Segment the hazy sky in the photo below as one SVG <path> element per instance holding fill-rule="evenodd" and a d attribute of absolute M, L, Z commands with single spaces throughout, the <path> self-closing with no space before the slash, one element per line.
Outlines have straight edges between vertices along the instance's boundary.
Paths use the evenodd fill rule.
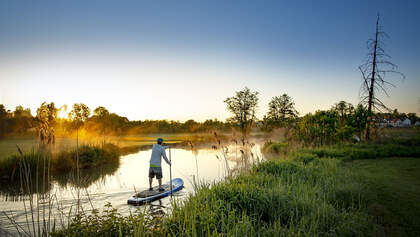
<path fill-rule="evenodd" d="M 377 12 L 381 14 L 381 24 L 390 37 L 385 42 L 385 49 L 406 76 L 406 80 L 388 78 L 398 86 L 390 89 L 390 97 L 380 96 L 388 106 L 404 112 L 420 112 L 420 40 L 419 23 L 420 1 L 337 1 L 130 1 L 0 1 L 0 102 L 13 111 L 18 104 L 31 108 L 33 112 L 44 101 L 71 105 L 76 102 L 83 102 L 93 109 L 101 104 L 111 111 L 132 119 L 164 119 L 185 120 L 190 118 L 201 120 L 217 117 L 224 120 L 228 115 L 223 100 L 246 86 L 260 93 L 259 118 L 267 111 L 267 105 L 271 97 L 287 93 L 294 99 L 298 111 L 302 114 L 320 109 L 329 109 L 331 105 L 341 100 L 358 104 L 361 76 L 357 68 L 366 56 L 366 40 L 373 36 Z"/>

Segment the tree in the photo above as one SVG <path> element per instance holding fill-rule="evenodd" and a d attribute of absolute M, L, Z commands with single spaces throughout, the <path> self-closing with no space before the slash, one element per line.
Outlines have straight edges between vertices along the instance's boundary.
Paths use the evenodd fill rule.
<path fill-rule="evenodd" d="M 368 118 L 368 112 L 366 108 L 366 107 L 361 104 L 358 104 L 354 111 L 354 112 L 350 118 L 349 124 L 356 129 L 357 134 L 360 139 L 361 139 L 364 131 L 365 130 Z"/>
<path fill-rule="evenodd" d="M 27 131 L 27 129 L 31 128 L 33 125 L 33 118 L 31 112 L 29 108 L 25 109 L 21 106 L 17 106 L 14 112 L 13 111 L 12 129 L 14 133 L 21 133 L 21 134 Z"/>
<path fill-rule="evenodd" d="M 4 105 L 2 104 L 0 104 L 0 137 L 6 134 L 8 126 L 7 125 L 7 121 L 8 113 Z"/>
<path fill-rule="evenodd" d="M 78 124 L 75 126 L 80 126 L 82 123 L 86 121 L 90 114 L 90 110 L 89 107 L 82 103 L 78 104 L 77 103 L 73 105 L 73 109 L 72 110 L 69 114 L 69 118 L 74 122 Z"/>
<path fill-rule="evenodd" d="M 295 104 L 291 98 L 291 97 L 286 94 L 284 94 L 279 97 L 273 97 L 271 101 L 269 103 L 269 110 L 266 117 L 267 120 L 281 127 L 284 127 L 292 121 L 297 118 L 298 114 L 298 113 L 294 107 Z"/>
<path fill-rule="evenodd" d="M 69 116 L 70 120 L 71 120 L 76 128 L 77 136 L 76 135 L 77 140 L 76 147 L 78 151 L 78 133 L 79 129 L 87 119 L 88 118 L 90 114 L 90 110 L 89 107 L 82 103 L 76 104 L 78 103 L 74 103 L 72 111 L 69 114 Z"/>
<path fill-rule="evenodd" d="M 407 116 L 409 120 L 410 118 L 410 120 L 413 124 L 417 121 L 418 117 L 417 117 L 416 113 L 408 113 Z"/>
<path fill-rule="evenodd" d="M 73 122 L 76 127 L 77 136 L 76 137 L 76 156 L 77 182 L 79 185 L 80 181 L 80 176 L 79 161 L 78 140 L 78 134 L 80 126 L 87 120 L 90 114 L 90 109 L 85 104 L 81 103 L 79 104 L 75 103 L 72 110 L 69 114 L 69 117 Z M 80 202 L 80 197 L 79 199 L 80 194 L 80 190 L 78 190 L 77 193 L 77 198 L 78 202 L 77 209 L 77 213 L 79 212 Z"/>
<path fill-rule="evenodd" d="M 36 118 L 38 122 L 39 137 L 40 139 L 41 144 L 54 144 L 55 142 L 55 133 L 53 127 L 54 124 L 58 114 L 58 110 L 53 102 L 52 101 L 49 105 L 45 102 L 43 102 L 39 108 L 37 110 L 37 114 Z"/>
<path fill-rule="evenodd" d="M 335 142 L 345 134 L 349 137 L 347 129 L 340 131 L 338 135 L 337 132 L 338 112 L 331 110 L 325 111 L 317 111 L 313 114 L 309 113 L 299 119 L 294 128 L 293 133 L 296 139 L 306 144 L 319 145 L 331 144 Z"/>
<path fill-rule="evenodd" d="M 332 110 L 336 111 L 338 113 L 339 117 L 340 126 L 344 126 L 344 124 L 350 115 L 354 112 L 354 108 L 352 104 L 344 101 L 340 101 L 339 103 L 335 104 L 332 108 Z"/>
<path fill-rule="evenodd" d="M 227 105 L 227 109 L 234 115 L 230 120 L 235 124 L 239 126 L 244 136 L 248 132 L 249 132 L 251 128 L 253 123 L 256 119 L 255 115 L 258 102 L 258 92 L 251 92 L 249 88 L 245 87 L 245 89 L 241 91 L 238 91 L 234 97 L 229 97 L 224 101 Z"/>
<path fill-rule="evenodd" d="M 15 109 L 14 113 L 13 111 L 13 116 L 16 117 L 32 117 L 31 112 L 29 108 L 25 109 L 21 106 L 17 106 Z"/>
<path fill-rule="evenodd" d="M 376 24 L 376 30 L 374 39 L 369 39 L 367 42 L 368 54 L 365 62 L 359 66 L 363 79 L 363 82 L 361 92 L 361 102 L 367 106 L 369 117 L 365 132 L 365 139 L 370 141 L 370 128 L 373 112 L 375 109 L 380 110 L 382 109 L 389 110 L 378 97 L 377 93 L 383 91 L 388 97 L 387 87 L 390 86 L 395 87 L 395 85 L 385 80 L 385 76 L 390 73 L 398 75 L 405 79 L 405 75 L 397 71 L 397 66 L 389 61 L 390 57 L 383 49 L 383 43 L 382 39 L 388 35 L 385 32 L 381 31 L 379 23 L 380 18 L 378 14 Z"/>
<path fill-rule="evenodd" d="M 104 107 L 102 106 L 100 106 L 96 108 L 93 112 L 95 116 L 102 117 L 100 118 L 107 117 L 109 115 L 109 111 Z"/>

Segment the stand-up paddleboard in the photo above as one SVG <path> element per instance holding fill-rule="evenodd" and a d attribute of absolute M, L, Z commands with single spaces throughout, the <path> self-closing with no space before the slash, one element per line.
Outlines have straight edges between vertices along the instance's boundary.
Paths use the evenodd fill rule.
<path fill-rule="evenodd" d="M 130 198 L 129 198 L 127 202 L 128 204 L 137 205 L 142 205 L 146 203 L 149 203 L 167 196 L 171 194 L 170 182 L 166 182 L 168 183 L 162 184 L 163 191 L 158 190 L 159 186 L 157 186 L 153 187 L 153 191 L 148 189 L 137 193 Z M 182 189 L 184 184 L 183 180 L 181 178 L 177 178 L 172 180 L 172 193 L 176 192 Z"/>

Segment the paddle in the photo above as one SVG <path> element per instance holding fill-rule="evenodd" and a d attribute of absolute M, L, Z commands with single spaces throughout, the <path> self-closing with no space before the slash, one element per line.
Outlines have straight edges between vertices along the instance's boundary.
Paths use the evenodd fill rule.
<path fill-rule="evenodd" d="M 172 168 L 171 170 L 172 165 L 171 156 L 171 149 L 169 146 L 169 153 L 170 169 L 170 186 L 171 190 L 170 195 L 171 193 L 171 199 L 172 197 L 172 188 L 173 190 L 172 181 L 172 170 L 171 172 Z"/>

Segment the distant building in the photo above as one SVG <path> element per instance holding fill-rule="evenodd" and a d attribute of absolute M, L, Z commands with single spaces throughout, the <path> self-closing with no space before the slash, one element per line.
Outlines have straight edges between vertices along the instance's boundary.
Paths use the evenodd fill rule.
<path fill-rule="evenodd" d="M 402 127 L 411 127 L 411 123 L 410 119 L 406 118 L 403 122 L 402 120 L 401 126 L 402 124 Z"/>
<path fill-rule="evenodd" d="M 389 127 L 390 125 L 388 120 L 384 119 L 378 119 L 378 122 L 377 123 L 378 127 L 382 128 Z"/>
<path fill-rule="evenodd" d="M 399 119 L 394 119 L 390 121 L 390 126 L 395 127 L 402 127 L 402 121 Z"/>

